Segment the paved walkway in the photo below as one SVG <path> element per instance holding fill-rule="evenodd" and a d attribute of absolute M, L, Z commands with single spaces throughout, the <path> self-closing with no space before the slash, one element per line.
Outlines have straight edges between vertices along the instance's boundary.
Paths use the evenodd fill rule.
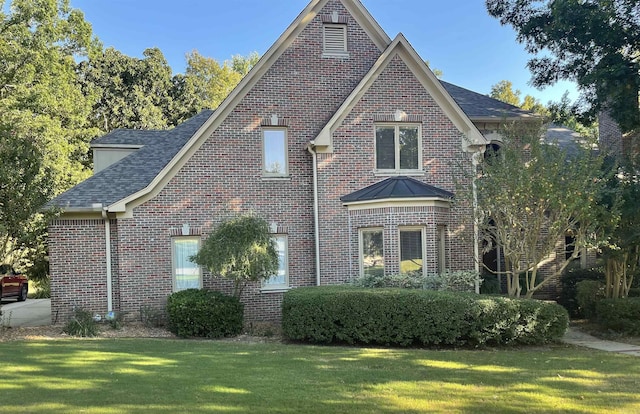
<path fill-rule="evenodd" d="M 22 302 L 8 301 L 3 301 L 1 306 L 2 314 L 0 317 L 0 324 L 11 327 L 16 327 L 27 326 L 31 327 L 38 326 L 46 326 L 51 324 L 51 303 L 50 299 L 28 299 Z"/>
<path fill-rule="evenodd" d="M 569 328 L 562 340 L 565 343 L 604 351 L 620 353 L 628 355 L 640 357 L 640 346 L 635 345 L 631 345 L 613 341 L 603 340 L 571 328 Z"/>

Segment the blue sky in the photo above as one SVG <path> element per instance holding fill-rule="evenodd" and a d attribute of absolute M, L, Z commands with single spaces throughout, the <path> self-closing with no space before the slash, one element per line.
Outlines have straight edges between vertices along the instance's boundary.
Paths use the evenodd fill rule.
<path fill-rule="evenodd" d="M 72 6 L 83 11 L 87 20 L 92 24 L 94 33 L 106 47 L 111 46 L 130 56 L 141 57 L 145 48 L 159 47 L 175 73 L 185 71 L 185 53 L 196 50 L 203 55 L 223 61 L 237 54 L 246 55 L 254 51 L 263 54 L 307 5 L 308 0 L 170 0 L 71 0 Z M 365 6 L 391 38 L 401 31 L 424 60 L 430 61 L 432 67 L 443 71 L 443 80 L 487 95 L 492 85 L 507 79 L 524 95 L 529 94 L 546 104 L 550 100 L 559 100 L 565 91 L 569 90 L 571 100 L 578 97 L 574 84 L 563 82 L 541 91 L 529 86 L 530 74 L 526 66 L 528 55 L 516 40 L 515 32 L 509 27 L 502 27 L 497 20 L 489 16 L 482 0 L 361 0 Z"/>

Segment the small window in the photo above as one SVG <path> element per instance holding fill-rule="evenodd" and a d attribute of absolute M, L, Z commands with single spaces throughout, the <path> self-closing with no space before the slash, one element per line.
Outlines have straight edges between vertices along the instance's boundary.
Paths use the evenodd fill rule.
<path fill-rule="evenodd" d="M 186 237 L 177 237 L 172 239 L 172 256 L 173 278 L 173 291 L 179 291 L 192 288 L 200 289 L 202 285 L 201 280 L 201 274 L 200 267 L 189 259 L 190 257 L 198 253 L 200 242 L 200 238 Z"/>
<path fill-rule="evenodd" d="M 266 289 L 281 289 L 289 287 L 288 264 L 288 240 L 286 235 L 275 235 L 274 238 L 279 258 L 279 268 L 276 274 L 265 280 L 263 286 Z"/>
<path fill-rule="evenodd" d="M 265 176 L 279 177 L 288 176 L 287 143 L 287 133 L 286 129 L 280 128 L 263 129 L 263 172 Z"/>
<path fill-rule="evenodd" d="M 423 273 L 424 251 L 423 246 L 424 232 L 422 228 L 406 228 L 400 230 L 400 273 L 404 274 L 411 273 Z"/>
<path fill-rule="evenodd" d="M 378 125 L 376 129 L 376 170 L 383 172 L 418 171 L 420 168 L 421 148 L 420 127 L 416 125 Z"/>
<path fill-rule="evenodd" d="M 383 230 L 379 228 L 374 229 L 360 229 L 360 253 L 361 275 L 366 276 L 384 276 L 384 261 Z"/>
<path fill-rule="evenodd" d="M 343 24 L 323 24 L 323 53 L 329 55 L 347 55 L 347 26 Z"/>

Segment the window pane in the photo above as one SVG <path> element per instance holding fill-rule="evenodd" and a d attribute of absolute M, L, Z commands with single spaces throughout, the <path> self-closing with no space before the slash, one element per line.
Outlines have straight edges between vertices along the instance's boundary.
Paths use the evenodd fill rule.
<path fill-rule="evenodd" d="M 401 257 L 400 270 L 401 273 L 418 272 L 422 272 L 423 265 L 422 230 L 404 230 L 400 232 L 400 253 Z"/>
<path fill-rule="evenodd" d="M 400 169 L 419 169 L 418 144 L 418 127 L 400 127 L 399 130 L 400 165 Z"/>
<path fill-rule="evenodd" d="M 382 230 L 364 230 L 362 233 L 362 249 L 361 256 L 364 275 L 372 275 L 379 276 L 384 275 L 384 264 L 383 241 L 383 234 Z"/>
<path fill-rule="evenodd" d="M 395 150 L 394 127 L 376 127 L 376 169 L 395 169 Z"/>
<path fill-rule="evenodd" d="M 266 174 L 280 175 L 284 175 L 287 173 L 286 166 L 286 147 L 285 130 L 264 130 L 263 132 L 264 170 Z"/>
<path fill-rule="evenodd" d="M 287 277 L 287 269 L 288 265 L 287 250 L 287 241 L 286 236 L 276 236 L 275 240 L 279 258 L 279 268 L 276 274 L 272 276 L 264 282 L 265 286 L 271 286 L 275 285 L 282 286 L 288 286 Z"/>
<path fill-rule="evenodd" d="M 198 265 L 190 261 L 189 258 L 197 253 L 199 248 L 199 239 L 173 239 L 174 257 L 174 267 L 175 287 L 176 291 L 192 288 L 200 288 L 200 271 Z"/>

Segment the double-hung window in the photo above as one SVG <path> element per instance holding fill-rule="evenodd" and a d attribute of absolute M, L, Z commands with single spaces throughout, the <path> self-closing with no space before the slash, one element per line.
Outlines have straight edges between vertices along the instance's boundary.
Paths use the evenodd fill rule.
<path fill-rule="evenodd" d="M 284 289 L 289 287 L 288 260 L 288 240 L 286 235 L 274 235 L 274 239 L 279 258 L 279 267 L 277 272 L 269 278 L 264 281 L 263 286 L 264 289 L 271 289 L 275 290 L 280 289 Z"/>
<path fill-rule="evenodd" d="M 401 228 L 399 232 L 400 244 L 400 273 L 404 274 L 417 272 L 422 275 L 424 266 L 424 228 Z"/>
<path fill-rule="evenodd" d="M 193 288 L 202 288 L 201 271 L 198 265 L 191 261 L 191 257 L 198 253 L 200 245 L 200 237 L 176 237 L 172 239 L 172 262 L 173 284 L 173 290 L 178 291 Z"/>
<path fill-rule="evenodd" d="M 263 173 L 265 177 L 286 177 L 288 173 L 287 140 L 287 132 L 286 128 L 265 128 L 263 131 Z"/>
<path fill-rule="evenodd" d="M 419 125 L 401 124 L 384 124 L 376 126 L 375 136 L 376 170 L 380 172 L 398 173 L 405 172 L 417 172 L 420 170 L 421 148 L 421 129 Z"/>
<path fill-rule="evenodd" d="M 380 276 L 384 275 L 384 256 L 383 233 L 383 228 L 366 228 L 360 230 L 360 261 L 361 275 L 366 276 Z"/>

